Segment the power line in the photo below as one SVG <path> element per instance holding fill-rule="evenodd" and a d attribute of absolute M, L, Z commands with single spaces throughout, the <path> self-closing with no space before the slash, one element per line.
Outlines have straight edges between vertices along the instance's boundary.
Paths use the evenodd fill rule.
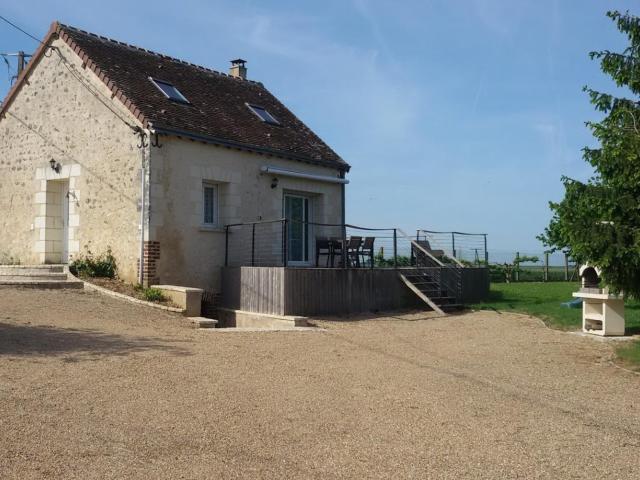
<path fill-rule="evenodd" d="M 110 100 L 105 97 L 96 90 L 94 86 L 87 83 L 83 77 L 57 48 L 52 46 L 46 47 L 56 52 L 67 69 L 78 82 L 92 95 L 109 110 L 121 121 L 130 128 L 135 131 L 139 131 L 139 127 L 134 125 L 129 122 L 117 111 L 109 104 Z M 35 37 L 1 15 L 0 19 L 29 37 L 35 40 L 42 45 L 46 45 L 42 41 Z"/>
<path fill-rule="evenodd" d="M 140 128 L 132 124 L 122 117 L 120 113 L 113 108 L 102 94 L 96 90 L 94 86 L 86 82 L 79 72 L 75 68 L 57 48 L 51 47 L 58 55 L 64 65 L 74 78 L 92 95 L 109 110 L 121 121 L 130 128 L 136 131 Z"/>
<path fill-rule="evenodd" d="M 2 20 L 19 31 L 26 35 L 37 42 L 41 44 L 43 44 L 43 42 L 39 39 L 33 35 L 27 32 L 20 27 L 10 21 L 4 17 L 0 15 L 0 20 Z"/>

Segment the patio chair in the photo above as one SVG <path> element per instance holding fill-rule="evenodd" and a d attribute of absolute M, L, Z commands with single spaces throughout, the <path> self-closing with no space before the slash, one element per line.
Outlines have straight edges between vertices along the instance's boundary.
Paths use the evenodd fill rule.
<path fill-rule="evenodd" d="M 326 256 L 326 266 L 328 266 L 330 259 L 333 261 L 332 256 L 332 247 L 331 243 L 329 239 L 325 237 L 316 237 L 315 246 L 316 244 L 316 261 L 315 263 L 318 268 L 321 254 Z"/>
<path fill-rule="evenodd" d="M 348 240 L 346 248 L 347 252 L 347 260 L 350 266 L 360 267 L 360 250 L 362 243 L 362 237 L 358 236 L 352 236 Z"/>
<path fill-rule="evenodd" d="M 367 262 L 365 261 L 368 259 L 370 268 L 374 268 L 374 249 L 375 237 L 365 237 L 364 241 L 360 250 L 360 255 L 362 258 L 362 265 L 366 266 Z"/>
<path fill-rule="evenodd" d="M 337 265 L 342 267 L 343 245 L 343 240 L 339 238 L 329 238 L 330 250 L 331 250 L 330 257 L 330 264 L 333 269 L 337 258 Z"/>

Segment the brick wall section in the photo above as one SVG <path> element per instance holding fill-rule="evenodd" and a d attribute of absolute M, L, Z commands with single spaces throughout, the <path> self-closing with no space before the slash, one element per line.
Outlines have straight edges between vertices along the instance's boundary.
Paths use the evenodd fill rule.
<path fill-rule="evenodd" d="M 144 284 L 146 286 L 159 283 L 157 272 L 157 262 L 160 258 L 160 242 L 156 241 L 144 241 L 144 260 L 143 264 Z M 138 269 L 139 267 L 139 261 L 138 263 Z"/>

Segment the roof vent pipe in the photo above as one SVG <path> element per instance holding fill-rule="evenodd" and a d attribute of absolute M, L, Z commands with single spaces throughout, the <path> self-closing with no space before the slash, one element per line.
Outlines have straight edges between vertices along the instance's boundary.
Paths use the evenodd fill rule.
<path fill-rule="evenodd" d="M 246 79 L 247 74 L 247 70 L 245 66 L 247 60 L 240 59 L 231 60 L 231 66 L 229 71 L 229 75 L 237 78 Z"/>

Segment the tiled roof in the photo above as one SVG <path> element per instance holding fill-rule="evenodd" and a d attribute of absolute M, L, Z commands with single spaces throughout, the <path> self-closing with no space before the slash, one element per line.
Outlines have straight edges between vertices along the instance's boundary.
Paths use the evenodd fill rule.
<path fill-rule="evenodd" d="M 347 170 L 349 166 L 326 144 L 260 83 L 235 77 L 94 34 L 66 25 L 54 23 L 51 31 L 57 33 L 109 87 L 112 91 L 146 127 L 151 127 L 161 132 L 181 133 L 215 143 Z M 149 76 L 171 83 L 187 98 L 190 104 L 171 101 L 150 81 Z M 273 125 L 262 121 L 246 104 L 264 107 L 277 119 L 280 125 Z"/>

